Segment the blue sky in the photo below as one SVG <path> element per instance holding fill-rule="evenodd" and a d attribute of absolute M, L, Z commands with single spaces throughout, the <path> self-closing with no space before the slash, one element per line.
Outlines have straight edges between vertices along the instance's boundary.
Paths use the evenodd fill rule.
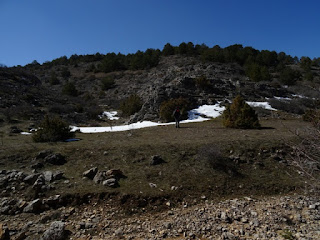
<path fill-rule="evenodd" d="M 126 54 L 149 48 L 162 49 L 166 42 L 176 46 L 183 42 L 204 43 L 210 47 L 217 45 L 224 47 L 234 44 L 241 44 L 261 50 L 282 51 L 293 56 L 299 56 L 320 57 L 320 1 L 316 0 L 173 0 L 0 0 L 0 63 L 10 66 L 17 65 L 24 65 L 36 60 L 41 63 L 66 55 L 68 57 L 74 54 L 89 54 L 114 52 Z"/>

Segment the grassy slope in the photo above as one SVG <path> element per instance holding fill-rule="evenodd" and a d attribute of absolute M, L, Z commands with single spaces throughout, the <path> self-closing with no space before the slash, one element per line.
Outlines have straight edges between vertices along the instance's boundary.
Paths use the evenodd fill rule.
<path fill-rule="evenodd" d="M 21 169 L 29 172 L 32 159 L 40 150 L 49 149 L 67 156 L 67 164 L 60 166 L 48 166 L 44 169 L 61 170 L 70 181 L 70 185 L 61 181 L 56 184 L 56 193 L 71 193 L 120 192 L 124 194 L 155 196 L 167 195 L 178 197 L 201 195 L 209 197 L 222 197 L 230 195 L 239 195 L 250 194 L 255 195 L 274 194 L 294 190 L 299 184 L 293 171 L 271 158 L 269 149 L 281 148 L 281 143 L 291 140 L 294 136 L 289 130 L 295 130 L 307 127 L 307 123 L 297 120 L 266 120 L 261 122 L 264 129 L 256 130 L 225 129 L 218 118 L 209 122 L 184 124 L 180 129 L 176 129 L 172 126 L 155 127 L 123 132 L 91 134 L 85 134 L 77 133 L 77 137 L 82 141 L 66 143 L 33 143 L 31 136 L 19 135 L 3 136 L 3 144 L 0 149 L 0 169 Z M 120 180 L 120 187 L 115 189 L 107 188 L 82 178 L 82 172 L 96 165 L 101 170 L 114 168 L 122 170 L 128 178 Z M 232 154 L 241 155 L 241 159 L 250 163 L 235 165 L 225 157 Z M 150 165 L 151 155 L 161 155 L 166 163 L 154 166 Z M 216 157 L 224 159 L 221 167 L 214 165 Z M 149 183 L 157 184 L 157 188 L 150 188 Z M 170 190 L 172 186 L 180 187 L 175 191 Z M 220 150 L 221 154 L 211 154 Z"/>

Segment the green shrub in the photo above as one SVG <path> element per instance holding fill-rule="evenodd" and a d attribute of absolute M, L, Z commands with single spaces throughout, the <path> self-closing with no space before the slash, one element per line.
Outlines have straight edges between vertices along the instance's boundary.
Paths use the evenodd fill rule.
<path fill-rule="evenodd" d="M 134 114 L 140 110 L 142 106 L 142 102 L 139 96 L 134 94 L 132 95 L 123 101 L 122 101 L 120 105 L 120 109 L 122 112 L 124 116 L 129 116 Z"/>
<path fill-rule="evenodd" d="M 206 76 L 203 75 L 195 79 L 195 83 L 198 88 L 203 90 L 208 89 L 211 87 L 210 79 L 209 81 Z"/>
<path fill-rule="evenodd" d="M 47 115 L 44 120 L 41 123 L 38 130 L 33 136 L 33 141 L 38 142 L 53 142 L 62 141 L 74 137 L 74 132 L 70 132 L 70 128 L 68 124 L 58 117 L 50 118 Z"/>
<path fill-rule="evenodd" d="M 279 80 L 284 84 L 287 85 L 295 85 L 297 81 L 301 78 L 301 74 L 300 72 L 289 67 L 285 67 L 280 74 Z"/>
<path fill-rule="evenodd" d="M 110 77 L 106 77 L 102 79 L 101 80 L 101 86 L 102 90 L 106 91 L 107 90 L 113 88 L 115 86 L 115 82 L 114 79 L 113 79 Z"/>
<path fill-rule="evenodd" d="M 257 114 L 255 112 L 245 101 L 241 96 L 237 96 L 233 101 L 231 105 L 227 105 L 226 109 L 223 113 L 223 124 L 225 127 L 232 128 L 240 128 L 247 129 L 258 128 L 261 126 L 260 125 Z"/>
<path fill-rule="evenodd" d="M 50 77 L 50 80 L 49 81 L 51 85 L 56 85 L 60 84 L 60 81 L 57 77 L 55 73 L 52 73 Z"/>
<path fill-rule="evenodd" d="M 313 109 L 310 109 L 306 110 L 304 115 L 303 116 L 303 120 L 309 122 L 313 123 L 315 126 L 319 126 L 320 120 L 320 110 Z"/>
<path fill-rule="evenodd" d="M 189 104 L 190 105 L 188 100 L 184 98 L 180 97 L 181 98 L 172 99 L 162 102 L 160 106 L 160 117 L 163 121 L 167 122 L 171 122 L 174 121 L 173 113 L 177 106 L 178 107 L 181 109 L 181 119 L 187 119 L 188 115 L 188 112 L 186 111 L 190 110 Z"/>
<path fill-rule="evenodd" d="M 67 69 L 66 67 L 62 69 L 61 73 L 61 77 L 65 78 L 63 79 L 68 79 L 71 75 L 70 70 L 69 72 L 68 67 Z"/>
<path fill-rule="evenodd" d="M 73 82 L 69 82 L 67 83 L 63 86 L 62 93 L 70 96 L 74 96 L 75 97 L 79 95 L 79 93 L 77 89 L 76 88 L 75 84 Z"/>

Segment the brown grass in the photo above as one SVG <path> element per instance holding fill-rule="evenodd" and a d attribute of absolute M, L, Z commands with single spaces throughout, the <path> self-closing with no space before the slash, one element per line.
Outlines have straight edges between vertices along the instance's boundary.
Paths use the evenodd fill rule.
<path fill-rule="evenodd" d="M 267 156 L 263 157 L 259 155 L 263 149 L 281 148 L 281 143 L 285 140 L 291 140 L 295 137 L 290 130 L 304 129 L 309 124 L 298 120 L 267 120 L 261 121 L 262 129 L 256 130 L 227 129 L 222 126 L 220 118 L 215 120 L 199 123 L 182 124 L 180 129 L 176 129 L 173 125 L 148 128 L 123 132 L 88 134 L 77 133 L 76 137 L 82 140 L 77 142 L 39 143 L 33 143 L 30 135 L 4 134 L 3 143 L 0 147 L 0 169 L 21 169 L 26 172 L 31 171 L 30 167 L 33 157 L 41 150 L 50 149 L 66 156 L 68 162 L 62 166 L 46 166 L 44 170 L 51 169 L 63 171 L 71 183 L 67 184 L 62 181 L 57 183 L 55 193 L 80 193 L 118 192 L 125 194 L 144 196 L 174 196 L 179 197 L 199 195 L 205 195 L 209 197 L 222 197 L 230 195 L 253 195 L 274 194 L 292 191 L 301 186 L 297 181 L 297 176 L 293 170 Z M 239 174 L 233 174 L 228 165 L 225 170 L 215 169 L 205 158 L 199 158 L 199 149 L 204 146 L 218 148 L 225 159 L 232 153 L 238 153 L 246 157 L 250 164 L 232 165 Z M 95 165 L 101 170 L 113 169 L 120 169 L 127 178 L 120 180 L 120 188 L 111 189 L 82 178 L 82 173 Z M 154 166 L 150 165 L 151 155 L 161 155 L 166 163 Z M 253 163 L 258 160 L 262 161 L 264 166 L 259 168 Z M 6 132 L 8 127 L 1 127 L 0 132 Z M 157 187 L 151 188 L 148 183 L 155 183 Z M 179 190 L 171 190 L 171 186 L 176 186 Z"/>

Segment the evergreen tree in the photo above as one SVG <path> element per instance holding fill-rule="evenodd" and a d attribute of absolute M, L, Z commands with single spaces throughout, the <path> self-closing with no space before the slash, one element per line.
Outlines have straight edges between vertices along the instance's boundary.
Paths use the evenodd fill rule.
<path fill-rule="evenodd" d="M 233 101 L 231 105 L 228 105 L 223 113 L 223 124 L 225 127 L 232 128 L 241 128 L 245 129 L 258 128 L 260 127 L 260 125 L 257 114 L 255 112 L 245 101 L 241 96 L 237 96 Z"/>

